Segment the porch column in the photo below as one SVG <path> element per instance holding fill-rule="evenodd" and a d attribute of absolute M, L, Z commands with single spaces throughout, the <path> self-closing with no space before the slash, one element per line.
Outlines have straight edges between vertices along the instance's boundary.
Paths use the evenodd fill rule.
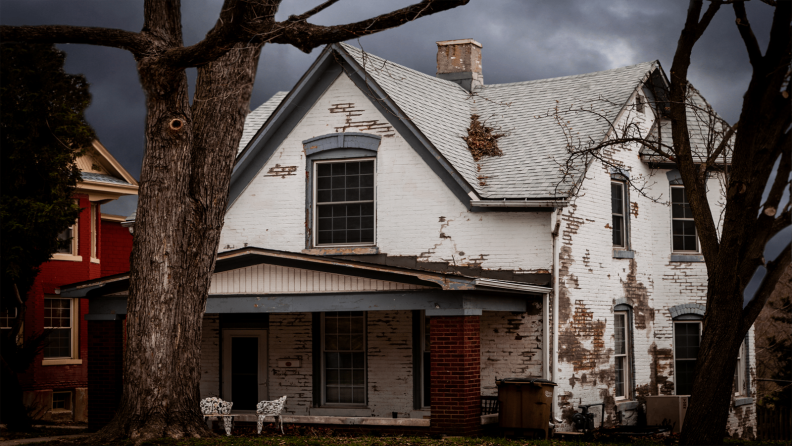
<path fill-rule="evenodd" d="M 88 423 L 90 429 L 98 429 L 108 424 L 115 414 L 121 399 L 122 393 L 123 354 L 124 344 L 124 320 L 88 320 L 88 327 Z"/>
<path fill-rule="evenodd" d="M 466 310 L 459 310 L 464 315 L 433 315 L 431 311 L 427 311 L 430 321 L 431 387 L 431 432 L 436 435 L 463 436 L 474 436 L 479 434 L 481 429 L 480 341 L 480 315 L 465 315 Z"/>

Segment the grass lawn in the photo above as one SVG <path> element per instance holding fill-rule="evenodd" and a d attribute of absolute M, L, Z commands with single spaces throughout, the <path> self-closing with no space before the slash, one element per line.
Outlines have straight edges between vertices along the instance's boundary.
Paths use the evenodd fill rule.
<path fill-rule="evenodd" d="M 316 446 L 324 445 L 369 446 L 501 446 L 573 446 L 577 445 L 606 446 L 666 446 L 678 445 L 678 436 L 651 438 L 634 438 L 616 439 L 600 438 L 588 441 L 538 440 L 521 439 L 448 437 L 443 439 L 435 439 L 423 437 L 395 436 L 352 436 L 347 433 L 335 433 L 329 429 L 292 429 L 285 437 L 272 431 L 257 435 L 254 428 L 241 427 L 234 429 L 234 436 L 219 435 L 215 438 L 178 440 L 164 439 L 143 443 L 144 445 L 169 446 L 208 446 L 212 445 L 239 446 Z M 33 443 L 38 445 L 59 446 L 78 446 L 92 444 L 88 438 L 66 439 L 44 443 Z M 727 439 L 726 446 L 779 446 L 789 442 L 764 442 Z M 115 444 L 126 446 L 132 446 L 134 442 L 128 441 Z"/>

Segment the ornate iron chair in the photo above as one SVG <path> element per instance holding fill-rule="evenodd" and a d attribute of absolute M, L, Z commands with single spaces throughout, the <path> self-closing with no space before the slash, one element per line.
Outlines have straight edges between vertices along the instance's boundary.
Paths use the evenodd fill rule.
<path fill-rule="evenodd" d="M 262 401 L 257 404 L 257 426 L 258 434 L 262 434 L 261 433 L 265 416 L 272 416 L 276 417 L 282 433 L 284 433 L 281 413 L 284 409 L 287 396 L 282 396 L 282 397 L 272 401 Z"/>

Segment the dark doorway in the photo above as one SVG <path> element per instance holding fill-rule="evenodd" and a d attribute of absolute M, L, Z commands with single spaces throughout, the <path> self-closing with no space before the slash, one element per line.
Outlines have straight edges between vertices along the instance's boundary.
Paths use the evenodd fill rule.
<path fill-rule="evenodd" d="M 258 400 L 258 359 L 259 349 L 257 337 L 232 337 L 231 342 L 231 394 L 233 405 L 233 409 L 240 410 L 255 410 Z"/>

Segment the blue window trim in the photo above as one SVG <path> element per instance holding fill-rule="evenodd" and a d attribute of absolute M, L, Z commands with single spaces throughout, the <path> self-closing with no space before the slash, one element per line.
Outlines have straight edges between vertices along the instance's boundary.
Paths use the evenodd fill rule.
<path fill-rule="evenodd" d="M 305 204 L 307 219 L 307 223 L 305 235 L 305 249 L 316 248 L 313 243 L 313 182 L 314 162 L 324 160 L 338 160 L 360 158 L 367 158 L 376 159 L 381 136 L 362 133 L 335 133 L 312 138 L 302 142 L 306 153 L 306 199 Z M 360 247 L 370 247 L 370 245 L 364 245 Z M 333 249 L 332 245 L 327 248 Z M 376 237 L 374 245 L 376 246 Z"/>

